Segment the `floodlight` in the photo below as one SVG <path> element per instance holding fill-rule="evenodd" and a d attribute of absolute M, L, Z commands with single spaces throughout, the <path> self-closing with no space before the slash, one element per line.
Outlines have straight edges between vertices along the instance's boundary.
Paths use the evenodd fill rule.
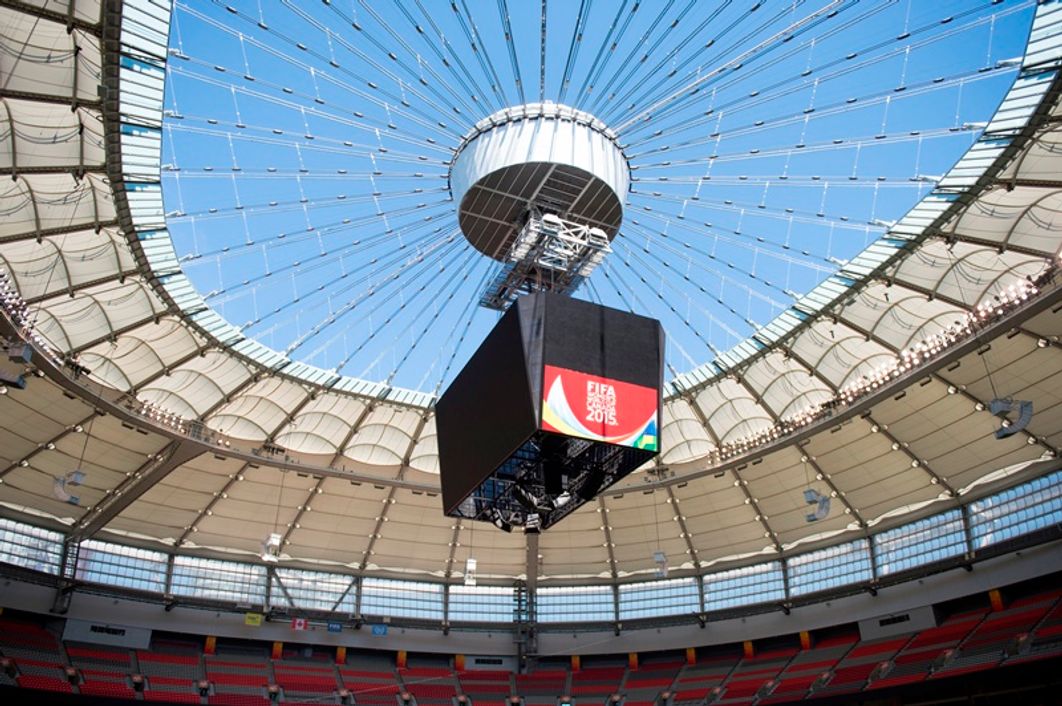
<path fill-rule="evenodd" d="M 275 532 L 269 535 L 263 546 L 263 551 L 261 555 L 262 561 L 269 563 L 274 563 L 278 562 L 282 541 L 282 535 Z"/>

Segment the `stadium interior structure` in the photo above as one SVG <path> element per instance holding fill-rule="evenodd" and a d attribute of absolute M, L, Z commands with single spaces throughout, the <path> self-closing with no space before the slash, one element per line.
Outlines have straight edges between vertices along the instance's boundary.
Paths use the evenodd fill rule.
<path fill-rule="evenodd" d="M 985 703 L 1051 703 L 1062 639 L 1062 461 L 1062 312 L 1059 125 L 1062 114 L 1062 2 L 969 3 L 969 15 L 927 16 L 924 33 L 1025 21 L 1019 57 L 992 57 L 969 75 L 1009 77 L 991 113 L 943 131 L 970 135 L 969 145 L 940 176 L 911 175 L 925 189 L 910 207 L 875 227 L 871 241 L 733 346 L 670 375 L 665 385 L 660 456 L 534 539 L 442 515 L 432 407 L 440 388 L 396 385 L 396 371 L 371 380 L 291 355 L 317 328 L 275 347 L 227 321 L 186 274 L 189 260 L 171 237 L 187 214 L 166 207 L 166 126 L 179 119 L 166 94 L 176 63 L 198 60 L 190 32 L 175 44 L 177 12 L 196 19 L 204 8 L 162 0 L 0 0 L 0 330 L 5 346 L 0 378 L 0 689 L 64 703 L 134 699 L 176 703 L 512 704 L 605 703 L 630 706 L 908 700 L 980 695 Z M 622 250 L 625 235 L 657 227 L 647 214 L 670 201 L 631 182 L 625 218 L 600 269 L 603 277 Z M 865 10 L 866 3 L 822 2 L 772 38 L 779 47 L 816 45 L 797 31 Z M 629 293 L 663 321 L 684 316 L 654 277 Z M 240 22 L 272 32 L 260 6 L 214 3 L 211 27 Z M 266 87 L 244 53 L 245 71 L 200 61 L 210 74 Z M 621 140 L 665 104 L 652 102 L 613 124 Z M 908 55 L 922 36 L 913 25 L 888 39 Z M 416 81 L 391 107 L 418 110 Z M 355 32 L 371 25 L 373 2 L 359 6 Z M 546 89 L 546 3 L 542 3 L 542 92 Z M 778 210 L 783 225 L 826 217 Z M 483 291 L 470 286 L 459 305 L 475 307 Z M 374 91 L 395 74 L 376 63 Z M 421 25 L 394 39 L 403 52 Z M 735 76 L 756 54 L 724 65 Z M 464 1 L 446 5 L 456 18 L 469 11 Z M 455 294 L 434 289 L 440 307 Z M 864 142 L 892 145 L 885 132 Z M 916 93 L 902 82 L 889 95 Z M 346 12 L 333 0 L 321 12 Z M 664 96 L 685 101 L 693 89 Z"/>

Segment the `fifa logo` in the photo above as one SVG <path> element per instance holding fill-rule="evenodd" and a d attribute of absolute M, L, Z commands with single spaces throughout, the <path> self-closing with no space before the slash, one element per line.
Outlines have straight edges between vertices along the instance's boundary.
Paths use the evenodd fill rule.
<path fill-rule="evenodd" d="M 587 413 L 585 419 L 591 422 L 615 426 L 617 424 L 616 417 L 616 395 L 614 385 L 593 381 L 587 381 Z"/>

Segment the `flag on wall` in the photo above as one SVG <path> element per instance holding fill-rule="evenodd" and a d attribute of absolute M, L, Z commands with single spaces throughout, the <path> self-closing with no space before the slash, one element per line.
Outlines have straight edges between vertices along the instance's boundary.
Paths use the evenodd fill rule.
<path fill-rule="evenodd" d="M 292 618 L 291 629 L 298 631 L 303 631 L 308 629 L 308 620 L 305 618 Z"/>

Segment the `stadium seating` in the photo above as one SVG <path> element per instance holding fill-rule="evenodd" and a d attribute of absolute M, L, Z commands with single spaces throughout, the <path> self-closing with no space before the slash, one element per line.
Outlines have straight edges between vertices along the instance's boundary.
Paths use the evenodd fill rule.
<path fill-rule="evenodd" d="M 0 671 L 0 687 L 97 696 L 110 699 L 231 706 L 269 706 L 269 685 L 277 685 L 282 704 L 337 703 L 339 689 L 348 689 L 360 706 L 396 706 L 397 695 L 408 690 L 418 706 L 450 706 L 458 695 L 467 694 L 474 704 L 501 704 L 512 695 L 522 698 L 525 706 L 553 706 L 558 696 L 569 692 L 582 704 L 602 704 L 613 694 L 623 694 L 624 706 L 655 706 L 662 692 L 672 691 L 672 706 L 784 704 L 953 678 L 976 672 L 1062 656 L 1062 591 L 1050 590 L 1023 597 L 997 611 L 981 608 L 953 613 L 935 627 L 895 637 L 861 641 L 854 626 L 839 626 L 807 648 L 772 647 L 743 658 L 738 644 L 704 649 L 692 665 L 670 654 L 645 655 L 639 668 L 630 668 L 617 657 L 588 657 L 588 666 L 573 671 L 564 660 L 547 661 L 526 674 L 480 670 L 454 671 L 442 658 L 422 659 L 422 666 L 394 669 L 386 653 L 359 652 L 340 665 L 332 664 L 333 652 L 286 653 L 284 659 L 269 659 L 266 644 L 241 643 L 218 655 L 204 655 L 198 640 L 157 639 L 148 651 L 60 642 L 42 620 L 0 617 L 0 654 L 11 661 L 14 677 Z M 141 695 L 132 688 L 131 676 L 142 673 L 145 685 Z M 209 696 L 201 697 L 199 681 L 209 682 Z"/>

